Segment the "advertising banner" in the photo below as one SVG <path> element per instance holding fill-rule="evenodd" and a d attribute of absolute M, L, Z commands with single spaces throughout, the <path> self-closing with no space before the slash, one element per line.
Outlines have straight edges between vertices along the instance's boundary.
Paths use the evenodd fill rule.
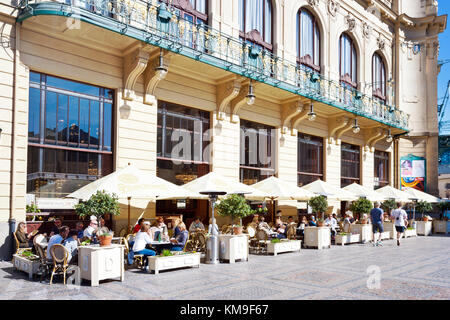
<path fill-rule="evenodd" d="M 426 159 L 422 157 L 418 157 L 411 154 L 407 156 L 400 159 L 401 183 L 401 188 L 402 190 L 408 187 L 411 187 L 424 192 L 426 191 Z"/>

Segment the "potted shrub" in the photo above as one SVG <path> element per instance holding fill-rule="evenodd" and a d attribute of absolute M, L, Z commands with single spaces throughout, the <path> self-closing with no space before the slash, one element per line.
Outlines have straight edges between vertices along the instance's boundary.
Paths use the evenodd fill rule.
<path fill-rule="evenodd" d="M 396 201 L 394 199 L 390 199 L 385 201 L 381 204 L 382 209 L 390 215 L 391 211 L 397 207 L 396 205 Z"/>
<path fill-rule="evenodd" d="M 369 214 L 370 212 L 373 208 L 372 202 L 369 200 L 365 198 L 360 198 L 357 200 L 352 202 L 350 209 L 353 213 L 357 214 L 360 216 L 364 214 Z M 369 220 L 365 219 L 361 219 L 360 218 L 361 224 L 367 224 Z"/>
<path fill-rule="evenodd" d="M 324 219 L 320 218 L 316 221 L 318 227 L 323 227 L 324 223 Z"/>
<path fill-rule="evenodd" d="M 321 195 L 311 198 L 308 202 L 308 206 L 310 206 L 314 214 L 319 215 L 320 213 L 320 219 L 317 220 L 319 227 L 319 220 L 321 220 L 323 225 L 324 213 L 327 211 L 328 207 L 328 203 L 326 197 L 325 197 Z"/>
<path fill-rule="evenodd" d="M 93 216 L 97 217 L 99 224 L 98 228 L 101 229 L 101 222 L 100 218 L 105 214 L 119 215 L 120 213 L 118 198 L 115 194 L 111 195 L 103 191 L 97 191 L 97 193 L 92 195 L 87 201 L 81 202 L 74 207 L 75 211 L 78 216 L 82 218 L 88 216 Z M 112 232 L 100 234 L 99 233 L 98 237 L 101 244 L 110 245 L 112 237 Z"/>
<path fill-rule="evenodd" d="M 245 198 L 240 195 L 236 194 L 231 194 L 221 201 L 216 207 L 218 214 L 222 216 L 231 216 L 233 225 L 233 230 L 234 234 L 242 234 L 242 218 L 247 216 L 253 214 L 253 211 L 246 201 Z M 234 219 L 239 217 L 239 225 L 234 225 Z"/>
<path fill-rule="evenodd" d="M 422 215 L 422 221 L 428 221 L 428 217 L 424 216 L 424 215 L 425 212 L 429 212 L 433 210 L 432 204 L 426 201 L 419 201 L 416 206 L 416 211 L 420 212 Z"/>
<path fill-rule="evenodd" d="M 34 215 L 32 217 L 30 221 L 35 221 L 36 215 L 36 214 L 41 213 L 41 210 L 37 208 L 37 206 L 34 202 L 30 204 L 32 205 L 26 205 L 26 213 L 33 213 Z M 27 217 L 27 220 L 31 218 L 29 218 Z"/>

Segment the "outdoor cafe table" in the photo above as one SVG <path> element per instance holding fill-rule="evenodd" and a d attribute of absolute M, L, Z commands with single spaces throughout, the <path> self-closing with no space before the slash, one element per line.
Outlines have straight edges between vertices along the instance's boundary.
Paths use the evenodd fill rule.
<path fill-rule="evenodd" d="M 100 280 L 109 279 L 120 278 L 120 281 L 124 282 L 124 245 L 114 244 L 107 246 L 94 245 L 84 246 L 78 246 L 78 265 L 80 269 L 80 275 L 82 279 L 91 280 L 91 286 L 98 286 Z"/>

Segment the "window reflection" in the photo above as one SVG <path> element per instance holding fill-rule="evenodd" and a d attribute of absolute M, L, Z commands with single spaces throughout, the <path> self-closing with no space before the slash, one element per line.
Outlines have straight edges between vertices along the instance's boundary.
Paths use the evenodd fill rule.
<path fill-rule="evenodd" d="M 313 182 L 318 179 L 323 179 L 323 138 L 299 133 L 298 136 L 298 185 L 302 186 L 307 184 Z"/>
<path fill-rule="evenodd" d="M 342 188 L 353 183 L 357 183 L 360 184 L 360 147 L 356 145 L 346 144 L 348 143 L 341 143 L 341 186 Z"/>

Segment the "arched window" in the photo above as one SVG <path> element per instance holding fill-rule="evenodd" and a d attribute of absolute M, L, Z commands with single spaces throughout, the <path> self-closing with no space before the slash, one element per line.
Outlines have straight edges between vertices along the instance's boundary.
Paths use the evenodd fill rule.
<path fill-rule="evenodd" d="M 339 42 L 340 80 L 344 83 L 352 87 L 357 88 L 357 59 L 356 48 L 354 43 L 352 39 L 346 34 L 342 34 Z"/>
<path fill-rule="evenodd" d="M 378 53 L 374 53 L 372 61 L 372 78 L 373 96 L 385 101 L 386 99 L 386 72 L 385 65 L 381 57 Z"/>
<path fill-rule="evenodd" d="M 208 24 L 207 0 L 162 0 L 172 6 L 180 10 L 179 15 L 184 19 L 192 23 L 199 24 L 199 23 Z"/>
<path fill-rule="evenodd" d="M 318 24 L 315 16 L 311 14 L 307 9 L 302 8 L 298 11 L 297 18 L 297 52 L 298 62 L 302 64 L 317 71 L 320 71 L 320 32 Z"/>
<path fill-rule="evenodd" d="M 272 5 L 271 0 L 239 0 L 239 15 L 240 37 L 247 41 L 261 46 L 271 51 L 272 49 Z"/>

